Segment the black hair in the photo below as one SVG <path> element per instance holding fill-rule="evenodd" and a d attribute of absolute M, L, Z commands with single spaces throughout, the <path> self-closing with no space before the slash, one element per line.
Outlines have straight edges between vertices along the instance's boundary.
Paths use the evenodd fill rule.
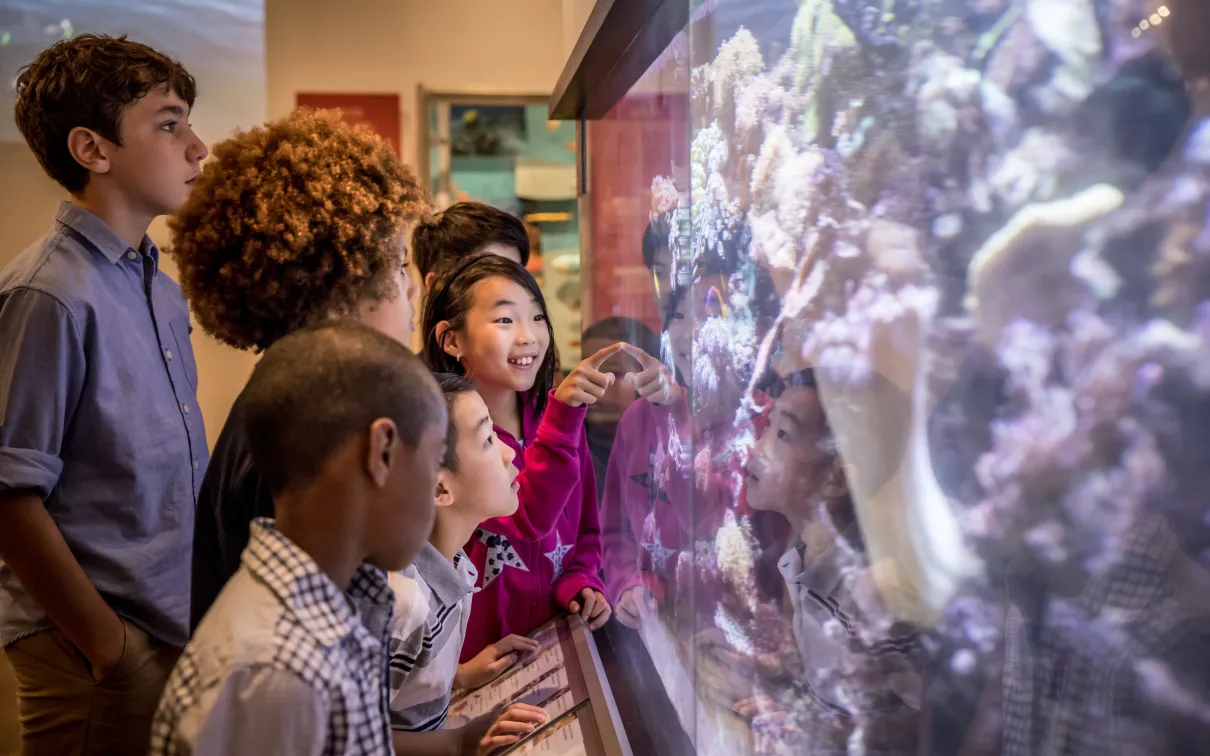
<path fill-rule="evenodd" d="M 458 432 L 454 414 L 454 406 L 457 398 L 474 391 L 475 387 L 474 381 L 463 375 L 441 372 L 433 375 L 444 396 L 449 420 L 446 441 L 446 451 L 442 461 L 442 467 L 456 473 L 459 468 L 457 453 Z"/>
<path fill-rule="evenodd" d="M 415 449 L 426 430 L 440 419 L 440 397 L 430 372 L 404 345 L 377 330 L 353 321 L 332 321 L 321 325 L 300 329 L 276 341 L 263 355 L 243 392 L 244 424 L 253 464 L 273 494 L 312 483 L 330 459 L 349 440 L 366 431 L 378 418 L 392 419 L 405 446 Z"/>
<path fill-rule="evenodd" d="M 445 269 L 491 244 L 498 243 L 516 247 L 519 252 L 522 266 L 526 265 L 530 257 L 530 237 L 524 223 L 515 216 L 486 204 L 474 202 L 461 202 L 452 206 L 417 225 L 412 234 L 412 256 L 423 280 L 430 272 L 440 275 Z"/>
<path fill-rule="evenodd" d="M 546 407 L 549 392 L 553 386 L 558 363 L 557 352 L 548 310 L 541 290 L 531 274 L 522 266 L 506 258 L 491 253 L 477 253 L 441 274 L 425 301 L 422 325 L 425 340 L 422 352 L 425 361 L 434 372 L 444 372 L 466 375 L 464 366 L 445 351 L 445 336 L 466 327 L 466 315 L 474 304 L 472 292 L 475 283 L 497 276 L 506 277 L 521 286 L 537 301 L 542 312 L 548 335 L 548 349 L 538 370 L 534 385 L 523 399 L 540 416 Z M 439 342 L 436 334 L 436 325 L 447 320 L 450 326 Z"/>
<path fill-rule="evenodd" d="M 672 213 L 665 213 L 652 220 L 645 228 L 642 239 L 642 256 L 645 267 L 649 270 L 654 270 L 656 255 L 660 249 L 670 249 L 669 239 L 672 229 Z"/>
<path fill-rule="evenodd" d="M 595 322 L 582 332 L 581 344 L 593 339 L 601 339 L 613 342 L 623 342 L 638 347 L 650 355 L 659 357 L 660 341 L 657 335 L 645 324 L 634 318 L 622 316 L 612 316 Z M 591 355 L 584 354 L 585 358 Z"/>

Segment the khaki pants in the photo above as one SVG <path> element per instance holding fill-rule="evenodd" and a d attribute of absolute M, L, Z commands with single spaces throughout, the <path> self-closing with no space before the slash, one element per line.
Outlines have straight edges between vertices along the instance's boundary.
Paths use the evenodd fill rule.
<path fill-rule="evenodd" d="M 115 669 L 100 683 L 94 682 L 86 659 L 63 633 L 55 628 L 20 639 L 4 649 L 16 675 L 21 734 L 21 756 L 145 756 L 148 750 L 151 722 L 166 682 L 181 650 L 151 639 L 147 633 L 124 620 L 127 638 L 124 654 Z"/>

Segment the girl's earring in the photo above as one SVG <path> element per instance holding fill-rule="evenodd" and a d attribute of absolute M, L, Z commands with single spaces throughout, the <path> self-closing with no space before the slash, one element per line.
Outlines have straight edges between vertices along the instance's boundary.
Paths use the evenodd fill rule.
<path fill-rule="evenodd" d="M 460 363 L 461 359 L 461 354 L 456 354 L 455 357 L 456 361 Z"/>

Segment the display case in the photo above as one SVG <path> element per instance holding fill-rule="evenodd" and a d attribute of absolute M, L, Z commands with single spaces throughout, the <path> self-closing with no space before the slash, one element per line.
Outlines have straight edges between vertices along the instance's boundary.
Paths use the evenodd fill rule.
<path fill-rule="evenodd" d="M 605 578 L 615 617 L 604 636 L 617 658 L 641 658 L 646 669 L 619 675 L 612 688 L 637 711 L 669 711 L 696 754 L 1181 754 L 1210 752 L 1210 230 L 1209 3 L 1178 0 L 599 0 L 551 99 L 551 115 L 578 123 L 584 355 L 622 339 L 650 354 L 651 361 L 621 355 L 604 367 L 621 379 L 587 415 L 600 498 Z M 623 715 L 629 735 L 653 724 Z"/>

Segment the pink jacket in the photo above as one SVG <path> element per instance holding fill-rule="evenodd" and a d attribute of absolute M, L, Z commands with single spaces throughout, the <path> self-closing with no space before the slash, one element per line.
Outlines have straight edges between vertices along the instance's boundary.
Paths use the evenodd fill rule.
<path fill-rule="evenodd" d="M 740 461 L 725 453 L 716 455 L 715 449 L 725 449 L 730 429 L 718 428 L 697 435 L 695 447 L 693 425 L 686 400 L 660 407 L 641 399 L 630 406 L 621 418 L 607 467 L 601 514 L 607 596 L 614 604 L 628 588 L 644 584 L 659 604 L 685 607 L 692 589 L 697 591 L 700 624 L 709 622 L 727 590 L 712 553 L 714 538 L 730 513 L 737 521 L 750 513 L 743 496 Z M 766 419 L 760 416 L 755 421 L 758 431 Z"/>
<path fill-rule="evenodd" d="M 513 516 L 484 521 L 464 549 L 480 574 L 479 591 L 475 594 L 461 660 L 470 660 L 487 646 L 510 634 L 527 634 L 565 609 L 568 603 L 587 586 L 602 591 L 600 530 L 595 478 L 584 427 L 585 408 L 572 408 L 554 398 L 553 390 L 541 419 L 527 409 L 521 422 L 525 444 L 497 425 L 495 429 L 502 440 L 518 451 L 514 463 L 520 471 L 519 509 Z"/>

